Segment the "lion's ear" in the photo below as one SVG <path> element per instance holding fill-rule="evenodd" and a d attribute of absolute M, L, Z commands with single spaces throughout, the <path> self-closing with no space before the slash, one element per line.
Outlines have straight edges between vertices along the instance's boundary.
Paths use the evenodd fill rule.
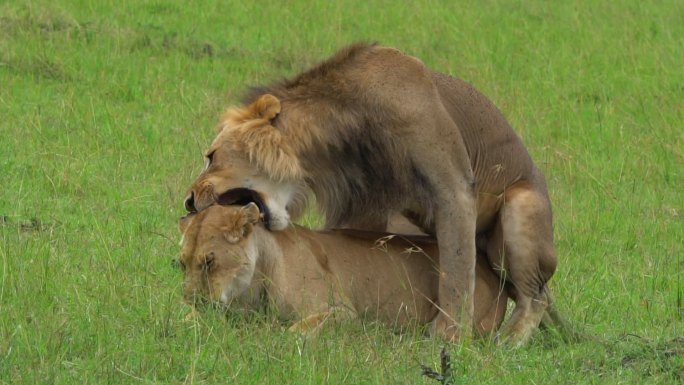
<path fill-rule="evenodd" d="M 265 94 L 260 97 L 254 102 L 248 106 L 251 114 L 254 118 L 260 118 L 268 120 L 270 122 L 280 113 L 281 109 L 281 104 L 278 98 L 270 94 Z"/>
<path fill-rule="evenodd" d="M 266 94 L 261 96 L 247 107 L 235 107 L 228 109 L 221 119 L 219 126 L 226 140 L 232 142 L 236 149 L 244 152 L 252 163 L 254 163 L 271 177 L 276 180 L 286 180 L 301 179 L 304 175 L 294 143 L 277 128 L 271 124 L 273 119 L 281 112 L 281 103 L 274 95 Z"/>
<path fill-rule="evenodd" d="M 261 214 L 258 207 L 253 201 L 244 206 L 240 208 L 240 213 L 247 219 L 247 223 L 256 224 L 260 219 Z"/>
<path fill-rule="evenodd" d="M 227 128 L 232 128 L 243 123 L 257 119 L 264 119 L 270 124 L 273 119 L 281 112 L 281 104 L 279 99 L 270 94 L 264 94 L 249 105 L 245 107 L 231 107 L 227 109 L 220 119 L 216 129 L 218 133 Z"/>
<path fill-rule="evenodd" d="M 301 166 L 298 156 L 289 138 L 283 134 L 280 130 L 270 124 L 251 125 L 246 124 L 230 131 L 231 138 L 237 149 L 245 152 L 251 162 L 256 164 L 259 168 L 266 172 L 272 179 L 281 181 L 286 180 L 295 180 L 300 179 L 304 176 L 304 171 Z"/>

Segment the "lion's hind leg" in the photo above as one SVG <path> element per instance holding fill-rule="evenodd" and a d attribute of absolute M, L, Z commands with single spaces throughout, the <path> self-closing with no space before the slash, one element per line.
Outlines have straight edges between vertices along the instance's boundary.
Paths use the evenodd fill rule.
<path fill-rule="evenodd" d="M 547 296 L 546 283 L 555 271 L 557 261 L 553 243 L 553 231 L 550 202 L 545 192 L 536 191 L 529 183 L 522 183 L 509 188 L 504 195 L 505 201 L 494 228 L 488 237 L 487 254 L 493 268 L 499 271 L 512 285 L 512 291 L 516 304 L 510 319 L 504 325 L 501 332 L 502 340 L 517 345 L 525 344 L 539 326 L 551 299 Z"/>

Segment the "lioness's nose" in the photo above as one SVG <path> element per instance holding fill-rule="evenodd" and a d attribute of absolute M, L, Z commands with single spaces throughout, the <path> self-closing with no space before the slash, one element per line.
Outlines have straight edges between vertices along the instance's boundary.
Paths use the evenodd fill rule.
<path fill-rule="evenodd" d="M 195 212 L 197 211 L 195 207 L 194 196 L 194 192 L 191 191 L 189 195 L 186 198 L 184 204 L 185 207 L 188 212 Z"/>

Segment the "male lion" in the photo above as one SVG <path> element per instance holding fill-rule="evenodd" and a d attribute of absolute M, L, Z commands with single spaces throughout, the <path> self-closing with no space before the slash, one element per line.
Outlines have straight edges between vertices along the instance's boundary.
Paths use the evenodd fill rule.
<path fill-rule="evenodd" d="M 427 324 L 438 314 L 435 304 L 437 293 L 436 245 L 425 237 L 408 238 L 386 234 L 350 232 L 343 230 L 316 232 L 295 225 L 278 232 L 270 232 L 261 224 L 259 210 L 253 202 L 245 206 L 228 206 L 214 205 L 199 213 L 182 218 L 179 223 L 183 238 L 180 262 L 184 269 L 184 295 L 186 302 L 192 305 L 208 302 L 250 309 L 259 309 L 270 303 L 283 320 L 301 320 L 293 325 L 292 330 L 316 330 L 330 317 L 374 317 L 390 326 L 403 328 L 411 324 Z M 508 297 L 502 281 L 490 268 L 484 255 L 477 258 L 474 317 L 476 334 L 482 335 L 496 330 L 504 318 Z"/>
<path fill-rule="evenodd" d="M 523 144 L 497 108 L 488 99 L 464 81 L 428 70 L 419 60 L 394 49 L 358 43 L 344 49 L 317 66 L 289 80 L 252 91 L 244 106 L 229 109 L 219 123 L 220 132 L 206 153 L 206 167 L 191 187 L 185 205 L 189 212 L 200 211 L 213 203 L 217 195 L 232 190 L 235 201 L 248 200 L 237 188 L 248 188 L 261 193 L 268 229 L 281 230 L 301 212 L 310 190 L 326 218 L 326 226 L 385 231 L 389 214 L 401 213 L 427 233 L 436 236 L 440 252 L 438 301 L 442 311 L 432 324 L 433 332 L 453 341 L 472 330 L 477 234 L 492 266 L 512 285 L 517 301 L 511 318 L 504 327 L 504 335 L 515 343 L 524 343 L 538 325 L 550 300 L 545 285 L 556 269 L 551 207 L 543 174 L 534 164 Z M 237 156 L 248 160 L 232 163 Z"/>

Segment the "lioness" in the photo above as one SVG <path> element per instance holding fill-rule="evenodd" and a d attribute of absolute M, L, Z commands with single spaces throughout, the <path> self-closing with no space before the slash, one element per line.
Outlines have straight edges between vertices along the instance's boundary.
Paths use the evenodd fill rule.
<path fill-rule="evenodd" d="M 219 134 L 206 152 L 206 167 L 191 187 L 184 204 L 189 212 L 200 211 L 213 203 L 218 195 L 232 190 L 235 202 L 248 200 L 244 188 L 258 191 L 264 199 L 259 203 L 265 211 L 267 228 L 280 231 L 302 211 L 310 191 L 326 218 L 326 226 L 385 231 L 389 214 L 401 213 L 430 235 L 436 236 L 440 252 L 438 302 L 443 310 L 433 322 L 433 332 L 454 341 L 472 329 L 477 234 L 492 266 L 511 284 L 518 300 L 511 318 L 504 327 L 504 335 L 515 343 L 524 343 L 539 323 L 550 300 L 545 285 L 556 270 L 551 207 L 543 174 L 533 162 L 523 144 L 497 108 L 487 98 L 462 80 L 428 70 L 422 62 L 397 50 L 368 44 L 353 44 L 322 63 L 292 79 L 254 90 L 245 100 L 245 106 L 230 108 L 219 122 Z"/>
<path fill-rule="evenodd" d="M 315 329 L 333 313 L 347 317 L 372 316 L 389 325 L 402 328 L 412 323 L 427 324 L 439 313 L 436 305 L 438 275 L 435 261 L 436 245 L 430 241 L 412 242 L 401 236 L 393 237 L 375 233 L 353 233 L 343 230 L 317 232 L 293 225 L 280 232 L 269 232 L 260 222 L 260 211 L 253 202 L 245 206 L 228 206 L 214 205 L 199 213 L 182 218 L 179 223 L 183 238 L 180 262 L 184 269 L 184 298 L 190 304 L 207 301 L 252 309 L 263 308 L 263 301 L 270 301 L 282 319 L 302 319 L 291 328 L 295 330 Z M 492 332 L 501 324 L 505 314 L 508 296 L 499 277 L 492 271 L 484 257 L 477 259 L 474 318 L 476 334 Z"/>

